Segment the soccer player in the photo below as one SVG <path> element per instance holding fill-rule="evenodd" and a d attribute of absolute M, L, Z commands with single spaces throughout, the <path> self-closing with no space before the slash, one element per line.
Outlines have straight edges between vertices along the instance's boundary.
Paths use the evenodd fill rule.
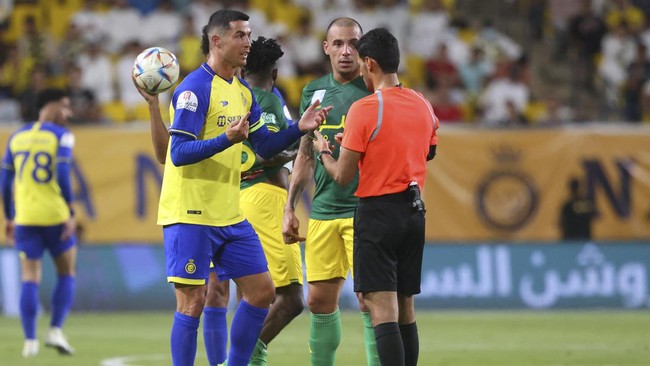
<path fill-rule="evenodd" d="M 9 242 L 14 242 L 20 255 L 22 287 L 20 298 L 20 314 L 25 339 L 22 356 L 33 357 L 39 352 L 39 344 L 36 334 L 36 324 L 39 301 L 38 296 L 42 267 L 41 259 L 45 250 L 49 251 L 55 263 L 57 279 L 52 298 L 50 328 L 45 338 L 45 345 L 57 349 L 60 354 L 71 355 L 75 352 L 63 334 L 62 327 L 72 305 L 75 288 L 76 241 L 74 213 L 71 205 L 73 197 L 70 181 L 70 174 L 74 137 L 66 127 L 73 114 L 69 97 L 60 89 L 46 89 L 37 96 L 38 120 L 19 128 L 9 139 L 0 174 L 5 220 L 5 233 Z"/>
<path fill-rule="evenodd" d="M 233 279 L 242 293 L 242 298 L 232 321 L 228 362 L 229 366 L 246 366 L 249 361 L 275 293 L 259 238 L 241 212 L 239 197 L 242 150 L 242 141 L 248 138 L 258 155 L 266 159 L 279 153 L 296 141 L 305 133 L 316 129 L 326 117 L 331 106 L 316 110 L 317 102 L 307 110 L 297 124 L 285 130 L 270 133 L 261 117 L 260 107 L 248 85 L 235 75 L 235 70 L 246 65 L 251 43 L 248 15 L 234 10 L 219 10 L 211 15 L 209 22 L 204 28 L 202 46 L 208 50 L 207 62 L 188 75 L 176 88 L 172 98 L 172 114 L 171 139 L 166 161 L 159 208 L 158 223 L 162 225 L 167 267 L 167 280 L 174 284 L 177 306 L 171 332 L 171 346 L 172 360 L 175 366 L 193 365 L 196 351 L 197 330 L 206 299 L 206 282 L 212 261 L 220 280 Z"/>
<path fill-rule="evenodd" d="M 353 222 L 354 211 L 357 200 L 354 194 L 357 184 L 356 178 L 346 185 L 341 185 L 333 181 L 319 165 L 314 165 L 313 141 L 308 135 L 301 139 L 292 175 L 288 198 L 284 214 L 283 232 L 285 243 L 292 243 L 306 240 L 299 235 L 299 223 L 294 211 L 300 197 L 313 175 L 316 184 L 305 246 L 306 266 L 308 286 L 308 306 L 311 312 L 311 322 L 309 343 L 312 366 L 330 366 L 335 364 L 335 354 L 341 339 L 341 324 L 338 302 L 345 279 L 352 268 Z M 346 116 L 351 103 L 369 94 L 360 75 L 355 46 L 362 34 L 362 28 L 354 19 L 344 17 L 335 19 L 328 27 L 323 49 L 330 59 L 333 72 L 311 82 L 303 89 L 300 110 L 305 111 L 318 100 L 334 107 L 326 121 L 319 129 L 331 142 L 337 133 L 341 133 L 346 125 Z M 378 365 L 377 353 L 370 316 L 362 302 L 360 303 L 364 327 L 365 345 L 368 365 Z"/>
<path fill-rule="evenodd" d="M 316 145 L 322 165 L 329 176 L 342 185 L 349 184 L 359 174 L 356 196 L 360 197 L 355 214 L 354 229 L 354 290 L 361 293 L 371 313 L 381 366 L 417 366 L 419 345 L 414 306 L 414 295 L 420 293 L 421 272 L 425 232 L 425 209 L 419 192 L 424 186 L 428 161 L 434 158 L 438 141 L 437 130 L 439 123 L 429 102 L 419 93 L 401 86 L 397 74 L 400 54 L 397 40 L 387 29 L 372 29 L 356 43 L 362 76 L 368 89 L 375 93 L 354 103 L 350 108 L 337 163 L 330 148 L 330 143 L 318 131 Z"/>
<path fill-rule="evenodd" d="M 256 366 L 267 365 L 267 346 L 280 332 L 287 325 L 302 312 L 304 305 L 302 285 L 302 262 L 299 243 L 288 245 L 284 243 L 282 233 L 283 211 L 287 199 L 288 179 L 289 170 L 283 166 L 295 158 L 295 151 L 281 153 L 270 159 L 263 159 L 254 153 L 249 142 L 245 140 L 242 160 L 241 205 L 244 215 L 248 219 L 259 236 L 269 265 L 269 270 L 276 289 L 275 299 L 266 319 L 249 365 Z M 282 101 L 272 92 L 278 70 L 276 62 L 283 54 L 280 45 L 273 39 L 260 37 L 252 43 L 249 56 L 243 74 L 262 110 L 262 118 L 269 131 L 280 131 L 288 128 L 285 118 Z"/>

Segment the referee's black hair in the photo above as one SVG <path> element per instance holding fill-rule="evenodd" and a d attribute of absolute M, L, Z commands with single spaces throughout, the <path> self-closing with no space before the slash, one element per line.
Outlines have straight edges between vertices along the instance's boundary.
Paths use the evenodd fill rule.
<path fill-rule="evenodd" d="M 247 74 L 260 74 L 262 75 L 270 73 L 275 67 L 277 61 L 281 58 L 284 53 L 275 39 L 267 38 L 261 36 L 252 42 L 244 71 Z"/>
<path fill-rule="evenodd" d="M 326 37 L 332 27 L 336 25 L 337 26 L 346 27 L 355 26 L 359 28 L 360 33 L 363 33 L 363 29 L 359 22 L 352 18 L 348 17 L 341 17 L 334 19 L 328 26 L 326 30 Z"/>
<path fill-rule="evenodd" d="M 208 35 L 213 28 L 218 28 L 220 33 L 225 33 L 230 27 L 230 23 L 234 21 L 241 21 L 239 20 L 247 21 L 249 20 L 249 16 L 241 11 L 229 9 L 222 9 L 215 12 L 211 15 L 207 25 L 205 25 L 202 29 L 201 51 L 206 56 L 209 52 L 209 35 Z"/>
<path fill-rule="evenodd" d="M 37 95 L 37 99 L 36 106 L 38 111 L 39 111 L 48 104 L 53 102 L 57 102 L 68 96 L 68 95 L 64 90 L 56 88 L 50 88 L 42 91 Z"/>
<path fill-rule="evenodd" d="M 385 28 L 376 28 L 363 35 L 356 44 L 357 51 L 360 58 L 370 57 L 375 60 L 384 73 L 396 73 L 400 62 L 400 52 L 397 39 Z"/>

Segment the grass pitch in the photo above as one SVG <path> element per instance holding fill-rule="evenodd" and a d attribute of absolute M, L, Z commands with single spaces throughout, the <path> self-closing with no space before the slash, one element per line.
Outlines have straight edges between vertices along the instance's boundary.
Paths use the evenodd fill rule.
<path fill-rule="evenodd" d="M 576 366 L 601 365 L 650 366 L 650 311 L 627 311 L 542 312 L 520 311 L 506 312 L 478 311 L 474 312 L 440 311 L 417 313 L 420 339 L 420 366 L 440 366 L 465 365 L 489 366 L 559 365 Z M 77 353 L 73 356 L 59 356 L 56 352 L 41 345 L 41 352 L 35 358 L 23 359 L 20 355 L 23 343 L 19 319 L 0 317 L 0 366 L 138 366 L 171 365 L 168 336 L 172 317 L 170 313 L 71 313 L 64 330 Z M 309 316 L 305 313 L 298 318 L 269 346 L 269 365 L 308 365 Z M 365 366 L 365 356 L 360 316 L 355 312 L 344 312 L 343 316 L 343 338 L 337 354 L 337 366 Z M 200 330 L 196 366 L 207 366 Z M 39 318 L 39 337 L 43 335 L 48 325 L 47 315 Z"/>

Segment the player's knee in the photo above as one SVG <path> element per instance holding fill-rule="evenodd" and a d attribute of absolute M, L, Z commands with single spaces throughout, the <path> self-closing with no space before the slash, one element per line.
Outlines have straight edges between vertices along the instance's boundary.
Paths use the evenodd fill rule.
<path fill-rule="evenodd" d="M 308 296 L 307 305 L 312 313 L 321 314 L 328 314 L 333 313 L 336 309 L 338 305 L 337 299 L 330 299 L 329 297 L 321 296 Z"/>

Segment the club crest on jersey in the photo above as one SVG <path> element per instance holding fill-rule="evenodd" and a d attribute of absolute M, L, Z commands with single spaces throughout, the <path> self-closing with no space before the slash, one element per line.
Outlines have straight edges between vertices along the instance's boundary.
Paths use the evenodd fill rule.
<path fill-rule="evenodd" d="M 184 91 L 178 96 L 176 104 L 175 109 L 186 109 L 192 112 L 196 112 L 198 105 L 198 100 L 196 95 L 191 91 Z"/>
<path fill-rule="evenodd" d="M 185 266 L 185 270 L 188 274 L 192 274 L 196 272 L 196 268 L 197 269 L 193 259 L 189 259 L 188 263 Z"/>
<path fill-rule="evenodd" d="M 240 92 L 242 99 L 242 103 L 245 108 L 248 107 L 248 101 L 246 97 L 245 98 L 243 91 L 241 94 Z"/>

